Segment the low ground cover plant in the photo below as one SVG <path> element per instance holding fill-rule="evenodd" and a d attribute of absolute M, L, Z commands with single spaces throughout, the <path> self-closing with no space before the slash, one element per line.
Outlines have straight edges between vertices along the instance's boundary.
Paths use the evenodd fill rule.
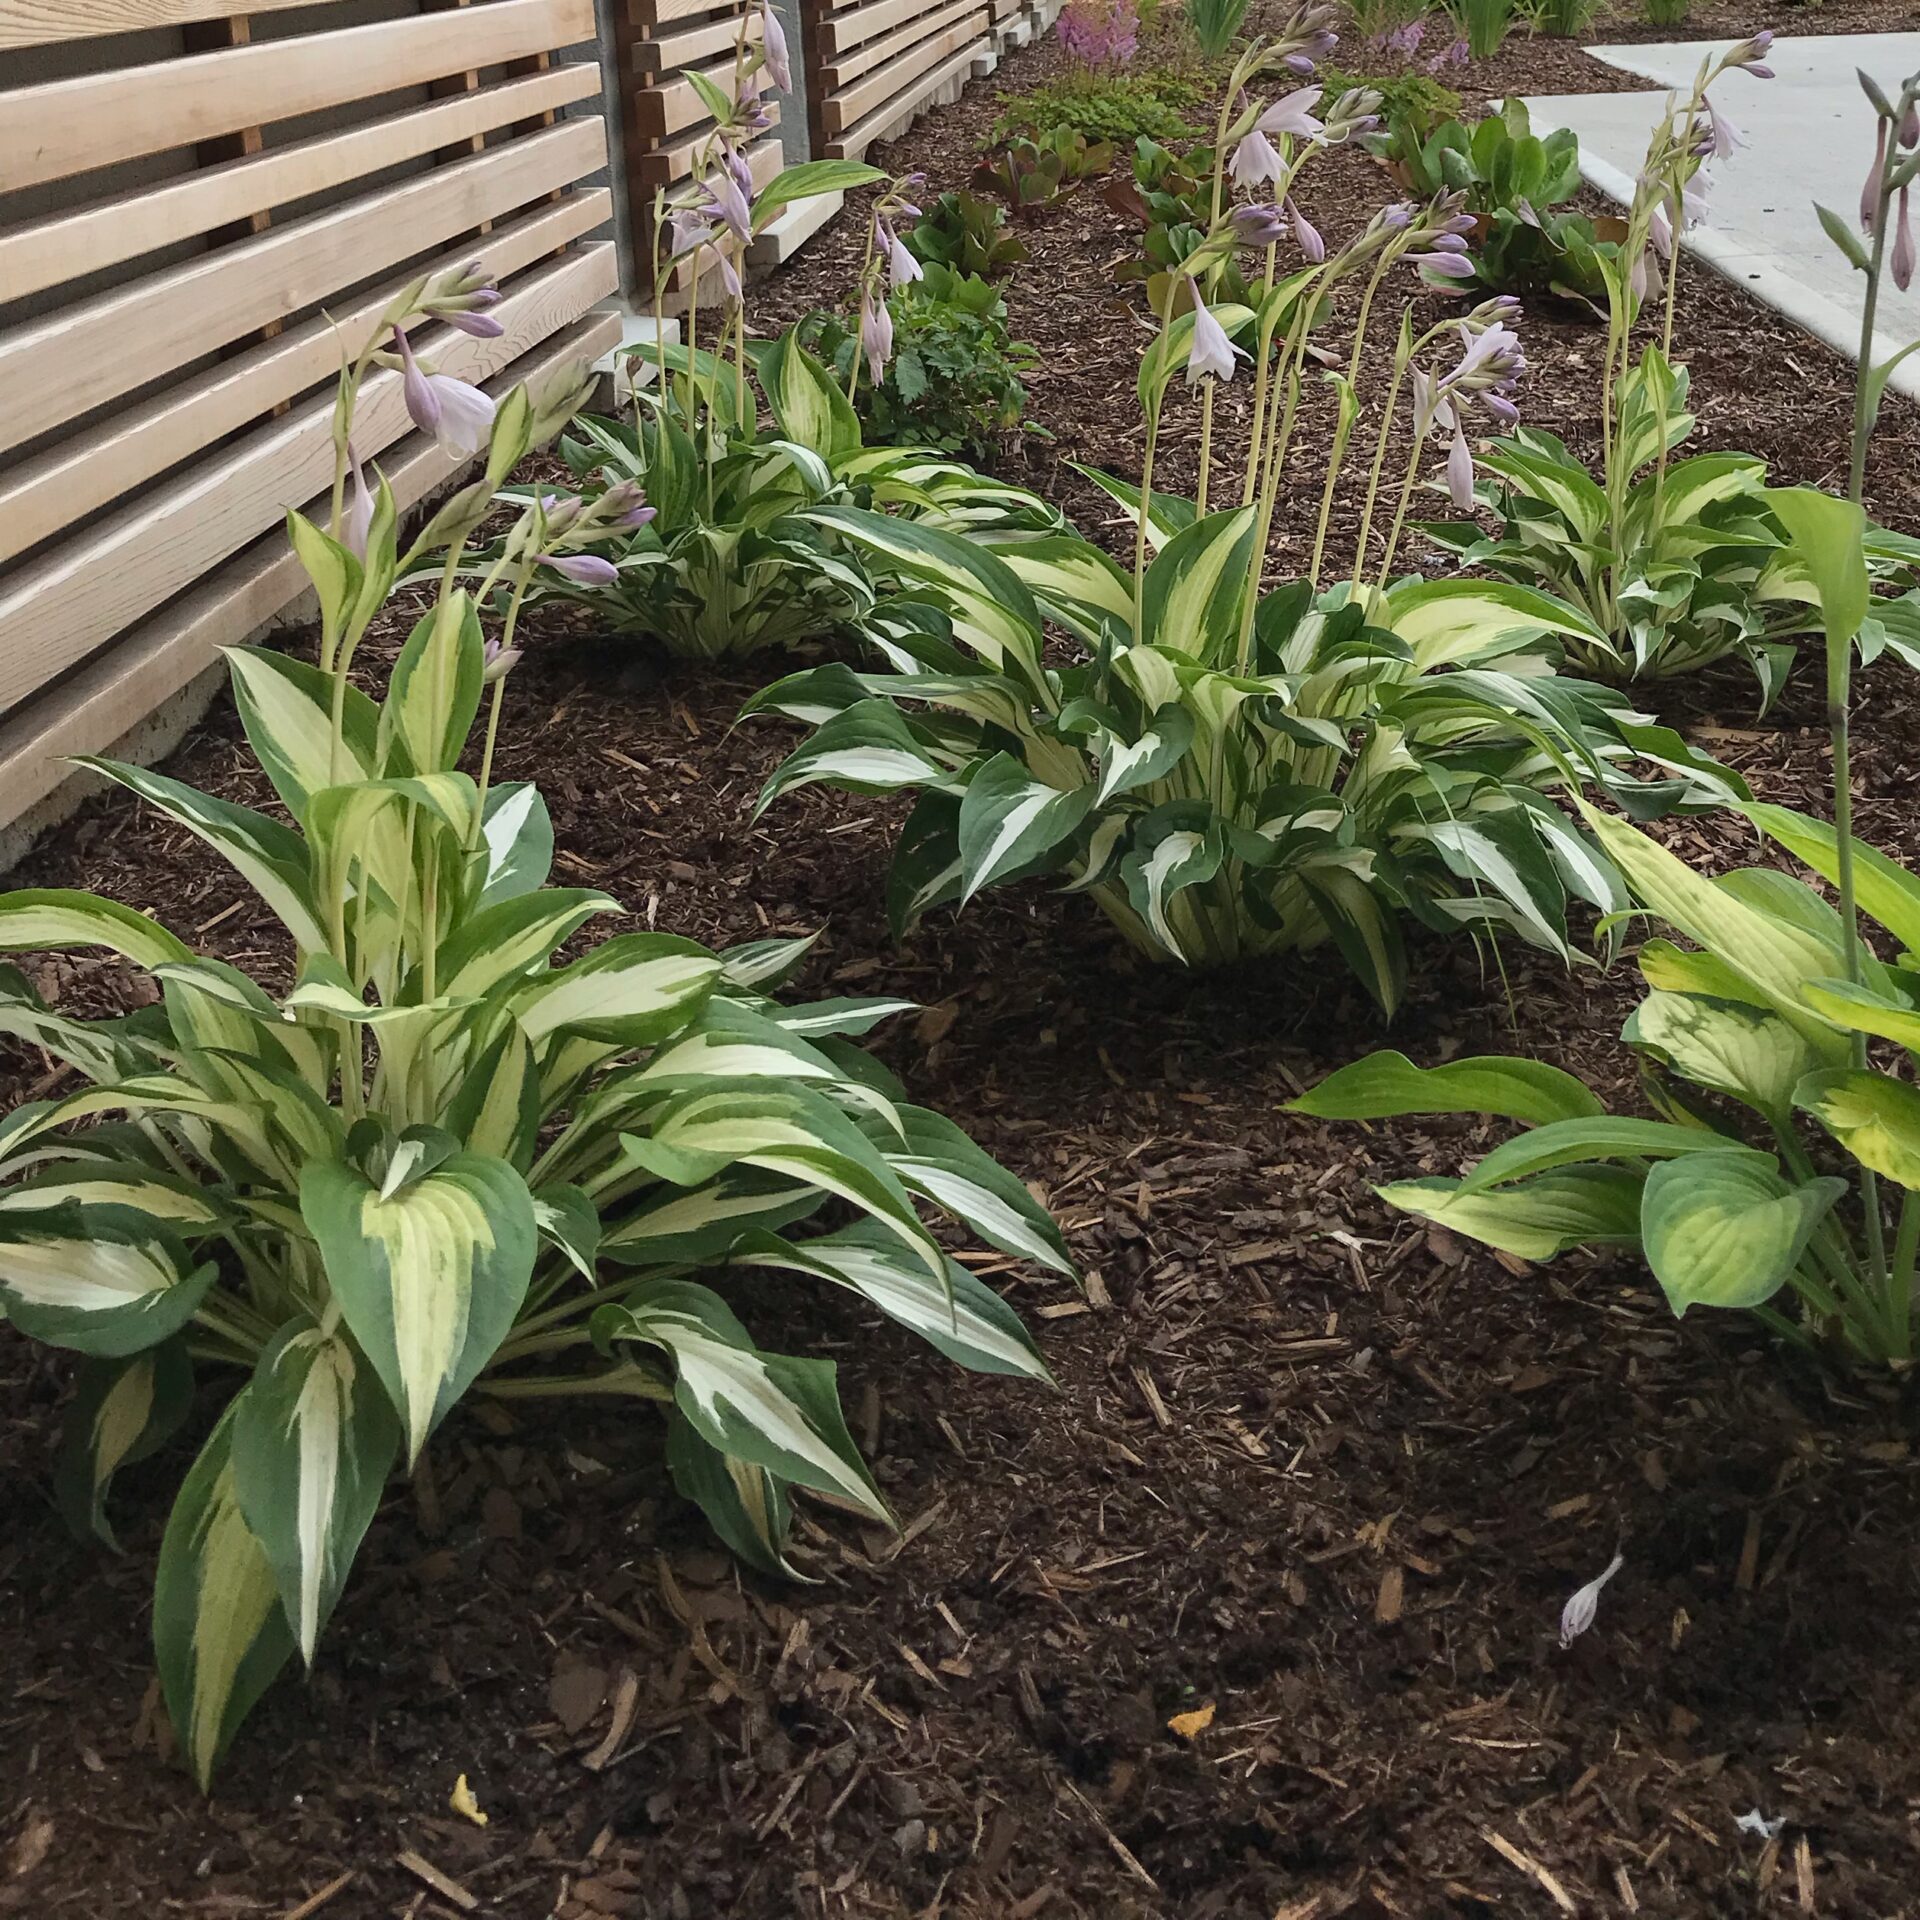
<path fill-rule="evenodd" d="M 1057 126 L 1034 135 L 1010 134 L 987 151 L 976 166 L 971 181 L 976 190 L 1000 197 L 1018 220 L 1057 211 L 1064 198 L 1089 180 L 1106 172 L 1114 160 L 1114 146 L 1109 140 L 1090 141 L 1084 134 Z"/>
<path fill-rule="evenodd" d="M 1127 146 L 1142 135 L 1166 142 L 1190 138 L 1196 131 L 1189 118 L 1208 98 L 1205 84 L 1178 70 L 1162 67 L 1145 67 L 1071 77 L 1047 83 L 1018 96 L 1006 96 L 992 135 L 996 143 L 1018 136 L 1039 142 L 1055 135 L 1078 136 L 1091 145 Z"/>
<path fill-rule="evenodd" d="M 1177 274 L 1185 310 L 1169 296 L 1138 382 L 1148 432 L 1142 489 L 1095 475 L 1136 521 L 1132 574 L 1074 533 L 959 541 L 879 515 L 828 508 L 818 516 L 908 583 L 871 621 L 886 670 L 826 666 L 776 684 L 751 703 L 818 728 L 769 779 L 762 805 L 805 783 L 920 794 L 897 853 L 891 899 L 896 925 L 996 884 L 1044 872 L 1091 897 L 1143 954 L 1199 965 L 1333 944 L 1389 1013 L 1403 993 L 1402 913 L 1438 926 L 1512 930 L 1564 954 L 1569 899 L 1612 912 L 1625 900 L 1607 859 L 1552 797 L 1593 784 L 1648 812 L 1736 791 L 1720 771 L 1600 689 L 1554 676 L 1561 638 L 1607 644 L 1571 607 L 1511 585 L 1397 576 L 1393 567 L 1425 445 L 1446 433 L 1458 491 L 1469 406 L 1511 417 L 1507 394 L 1525 363 L 1500 302 L 1418 334 L 1405 316 L 1385 389 L 1356 550 L 1335 569 L 1326 551 L 1329 508 L 1358 415 L 1366 316 L 1392 274 L 1457 257 L 1462 218 L 1454 201 L 1387 210 L 1337 248 L 1311 232 L 1290 204 L 1291 181 L 1312 153 L 1367 119 L 1364 96 L 1335 103 L 1323 122 L 1310 86 L 1226 116 L 1217 181 L 1258 174 L 1258 201 L 1223 206 Z M 1292 583 L 1267 591 L 1262 563 L 1289 457 L 1308 342 L 1345 289 L 1354 299 L 1355 332 L 1335 441 L 1301 465 L 1325 481 L 1320 537 Z M 1200 486 L 1190 499 L 1153 490 L 1154 448 L 1170 387 L 1228 380 L 1251 354 L 1255 429 L 1248 464 L 1226 502 L 1210 501 L 1209 412 L 1202 408 Z M 1248 306 L 1212 308 L 1204 292 L 1219 265 L 1250 241 L 1266 258 Z M 1286 67 L 1317 27 L 1313 19 L 1242 57 L 1228 101 Z M 1389 437 L 1401 406 L 1415 413 L 1414 448 L 1397 485 L 1382 479 Z M 1072 634 L 1085 651 L 1066 668 L 1047 658 L 1046 627 Z M 1283 240 L 1302 264 L 1278 273 Z"/>
<path fill-rule="evenodd" d="M 943 193 L 903 234 L 907 249 L 924 265 L 941 265 L 961 274 L 992 280 L 1001 278 L 1027 257 L 1026 243 L 1009 229 L 1007 208 L 998 200 L 965 190 Z"/>
<path fill-rule="evenodd" d="M 1920 1229 L 1920 879 L 1852 834 L 1849 708 L 1857 637 L 1872 608 L 1868 524 L 1859 504 L 1869 438 L 1891 361 L 1872 363 L 1877 288 L 1905 234 L 1905 191 L 1920 165 L 1903 143 L 1920 99 L 1920 76 L 1891 100 L 1862 76 L 1877 119 L 1878 144 L 1863 203 L 1870 246 L 1827 213 L 1829 234 L 1867 278 L 1848 499 L 1808 489 L 1771 490 L 1765 500 L 1812 587 L 1824 636 L 1833 775 L 1831 823 L 1773 805 L 1748 805 L 1754 825 L 1833 888 L 1833 899 L 1771 865 L 1708 878 L 1624 822 L 1589 810 L 1638 907 L 1686 942 L 1649 938 L 1638 958 L 1649 991 L 1623 1030 L 1657 1119 L 1611 1115 L 1579 1080 L 1537 1061 L 1481 1057 L 1422 1070 L 1398 1055 L 1375 1055 L 1333 1075 L 1296 1106 L 1331 1118 L 1476 1111 L 1518 1121 L 1528 1129 L 1481 1160 L 1465 1178 L 1400 1181 L 1380 1190 L 1388 1201 L 1522 1258 L 1542 1261 L 1576 1246 L 1627 1246 L 1641 1253 L 1677 1315 L 1698 1307 L 1752 1311 L 1783 1338 L 1859 1363 L 1905 1369 L 1915 1357 L 1913 1308 Z M 1862 933 L 1862 915 L 1888 935 L 1896 957 L 1883 961 Z"/>

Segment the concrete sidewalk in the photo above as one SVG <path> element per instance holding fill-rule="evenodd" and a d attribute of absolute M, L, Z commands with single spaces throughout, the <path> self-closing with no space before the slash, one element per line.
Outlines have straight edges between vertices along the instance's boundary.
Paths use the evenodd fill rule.
<path fill-rule="evenodd" d="M 1873 115 L 1854 72 L 1864 68 L 1891 98 L 1905 77 L 1920 68 L 1920 33 L 1776 38 L 1767 60 L 1778 76 L 1769 82 L 1730 72 L 1714 86 L 1713 101 L 1745 135 L 1747 146 L 1709 164 L 1708 218 L 1685 237 L 1689 250 L 1851 358 L 1858 350 L 1865 277 L 1849 267 L 1819 227 L 1813 203 L 1819 201 L 1852 223 L 1872 157 Z M 1667 92 L 1689 90 L 1703 58 L 1732 44 L 1724 41 L 1591 48 L 1594 57 L 1648 81 L 1658 91 L 1549 97 L 1527 100 L 1536 133 L 1570 127 L 1579 137 L 1583 177 L 1608 196 L 1626 203 Z M 1886 280 L 1879 313 L 1876 361 L 1920 336 L 1920 279 L 1903 295 Z M 1897 370 L 1891 385 L 1920 398 L 1920 354 Z"/>

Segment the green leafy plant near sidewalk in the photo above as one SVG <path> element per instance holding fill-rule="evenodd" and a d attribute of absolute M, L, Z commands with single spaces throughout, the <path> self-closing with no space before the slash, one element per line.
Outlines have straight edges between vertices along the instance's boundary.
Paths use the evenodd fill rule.
<path fill-rule="evenodd" d="M 769 780 L 761 804 L 814 781 L 862 792 L 919 791 L 896 858 L 890 901 L 896 926 L 999 883 L 1047 873 L 1091 897 L 1144 955 L 1202 966 L 1333 943 L 1387 1012 L 1404 992 L 1403 912 L 1440 927 L 1509 928 L 1564 955 L 1571 896 L 1611 911 L 1625 899 L 1608 862 L 1549 796 L 1592 782 L 1647 811 L 1731 791 L 1719 771 L 1600 691 L 1552 675 L 1561 636 L 1606 644 L 1571 608 L 1511 585 L 1398 578 L 1392 566 L 1427 437 L 1442 426 L 1466 452 L 1460 408 L 1498 401 L 1522 364 L 1502 306 L 1418 334 L 1402 319 L 1352 559 L 1322 585 L 1331 501 L 1356 421 L 1367 314 L 1394 269 L 1449 256 L 1460 218 L 1452 204 L 1383 213 L 1337 252 L 1295 227 L 1289 192 L 1300 165 L 1368 112 L 1363 98 L 1320 123 L 1312 87 L 1224 116 L 1220 167 L 1262 172 L 1263 203 L 1222 207 L 1176 276 L 1189 301 L 1176 317 L 1170 294 L 1137 389 L 1147 422 L 1145 489 L 1094 475 L 1137 523 L 1132 574 L 1073 533 L 960 540 L 880 515 L 827 508 L 817 516 L 908 584 L 873 616 L 885 671 L 826 666 L 776 684 L 750 704 L 817 727 Z M 1289 454 L 1309 338 L 1346 284 L 1362 288 L 1334 443 L 1303 465 L 1324 483 L 1319 540 L 1299 580 L 1265 592 L 1263 561 Z M 1225 381 L 1237 368 L 1231 333 L 1252 339 L 1254 444 L 1229 503 L 1210 506 L 1209 411 L 1203 411 L 1200 485 L 1192 499 L 1153 491 L 1154 448 L 1171 382 Z M 1250 306 L 1209 308 L 1201 288 L 1249 240 L 1266 255 Z M 1254 46 L 1231 77 L 1228 102 L 1278 71 L 1318 27 L 1311 14 L 1275 43 Z M 1412 397 L 1415 440 L 1398 488 L 1381 484 L 1393 424 Z M 1072 666 L 1050 664 L 1043 635 L 1051 624 L 1086 649 Z M 1308 264 L 1279 276 L 1281 239 L 1304 248 Z M 1632 770 L 1638 757 L 1660 764 L 1651 781 Z M 1374 524 L 1393 520 L 1377 556 Z"/>
<path fill-rule="evenodd" d="M 1835 901 L 1771 866 L 1708 879 L 1623 821 L 1591 816 L 1640 907 L 1691 945 L 1655 937 L 1639 953 L 1649 992 L 1623 1031 L 1658 1119 L 1610 1115 L 1579 1080 L 1538 1062 L 1483 1057 L 1423 1070 L 1397 1055 L 1375 1055 L 1333 1075 L 1295 1107 L 1328 1118 L 1476 1111 L 1520 1122 L 1529 1129 L 1483 1158 L 1466 1178 L 1400 1181 L 1380 1190 L 1389 1202 L 1520 1257 L 1540 1261 L 1577 1246 L 1637 1248 L 1677 1314 L 1699 1306 L 1748 1310 L 1794 1343 L 1820 1344 L 1853 1361 L 1905 1369 L 1915 1358 L 1914 1298 L 1920 1219 L 1920 877 L 1853 837 L 1850 743 L 1851 664 L 1871 603 L 1867 522 L 1859 504 L 1869 438 L 1891 361 L 1872 363 L 1875 315 L 1890 242 L 1907 253 L 1905 190 L 1920 165 L 1895 137 L 1920 105 L 1920 76 L 1890 100 L 1862 76 L 1878 120 L 1878 148 L 1865 197 L 1871 247 L 1823 212 L 1837 245 L 1867 275 L 1848 499 L 1805 489 L 1770 491 L 1766 502 L 1813 587 L 1825 640 L 1833 773 L 1832 823 L 1774 806 L 1747 806 L 1755 826 L 1833 887 Z M 1862 933 L 1861 915 L 1890 935 L 1897 956 L 1883 962 Z"/>
<path fill-rule="evenodd" d="M 997 201 L 969 191 L 944 193 L 905 233 L 904 244 L 923 265 L 941 265 L 959 274 L 991 280 L 1000 278 L 1028 256 L 1025 243 L 1009 230 L 1007 209 Z"/>
<path fill-rule="evenodd" d="M 1599 226 L 1580 213 L 1557 211 L 1580 186 L 1578 141 L 1571 130 L 1562 128 L 1542 139 L 1533 134 L 1525 102 L 1514 98 L 1470 128 L 1456 119 L 1445 122 L 1422 140 L 1405 124 L 1370 141 L 1412 192 L 1425 198 L 1449 189 L 1463 194 L 1465 210 L 1476 218 L 1468 256 L 1474 268 L 1473 283 L 1489 291 L 1534 295 L 1552 293 L 1591 304 L 1604 303 L 1607 285 L 1598 257 L 1625 237 L 1625 223 L 1610 219 Z"/>
<path fill-rule="evenodd" d="M 1479 498 L 1501 521 L 1491 537 L 1476 520 L 1429 525 L 1424 531 L 1468 566 L 1544 588 L 1576 606 L 1610 641 L 1604 651 L 1573 643 L 1583 667 L 1599 676 L 1660 680 L 1729 658 L 1746 660 L 1769 704 L 1798 656 L 1797 640 L 1820 627 L 1814 583 L 1769 503 L 1764 462 L 1739 451 L 1677 457 L 1693 431 L 1687 370 L 1671 360 L 1677 283 L 1667 272 L 1658 339 L 1633 356 L 1636 327 L 1649 301 L 1660 297 L 1662 266 L 1677 233 L 1704 205 L 1703 164 L 1737 137 L 1707 92 L 1721 74 L 1761 64 L 1749 41 L 1703 63 L 1690 94 L 1676 99 L 1653 136 L 1620 244 L 1593 254 L 1606 286 L 1609 325 L 1599 393 L 1604 453 L 1597 478 L 1555 435 L 1524 427 L 1481 454 Z M 1877 586 L 1890 590 L 1863 627 L 1860 644 L 1869 657 L 1883 647 L 1920 664 L 1920 601 L 1907 593 L 1920 545 L 1876 528 L 1869 532 L 1868 553 Z"/>
<path fill-rule="evenodd" d="M 1188 117 L 1205 103 L 1207 93 L 1203 82 L 1168 68 L 1144 68 L 1127 71 L 1072 75 L 1020 94 L 1002 96 L 1002 110 L 991 132 L 996 144 L 1018 136 L 1042 142 L 1056 135 L 1079 136 L 1090 145 L 1127 146 L 1142 135 L 1165 142 L 1189 138 L 1196 132 Z"/>

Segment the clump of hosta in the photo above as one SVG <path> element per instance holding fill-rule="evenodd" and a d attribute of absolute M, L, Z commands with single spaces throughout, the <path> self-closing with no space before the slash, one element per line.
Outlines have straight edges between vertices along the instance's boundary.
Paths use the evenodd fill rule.
<path fill-rule="evenodd" d="M 1711 163 L 1745 142 L 1708 88 L 1730 72 L 1770 78 L 1764 59 L 1772 36 L 1764 32 L 1704 60 L 1688 93 L 1670 97 L 1653 134 L 1628 208 L 1625 240 L 1596 257 L 1608 303 L 1608 333 L 1597 396 L 1605 442 L 1597 475 L 1555 435 L 1522 426 L 1480 456 L 1479 502 L 1497 517 L 1499 530 L 1490 536 L 1478 521 L 1443 522 L 1423 529 L 1468 566 L 1541 587 L 1577 606 L 1608 644 L 1571 643 L 1582 668 L 1607 678 L 1657 681 L 1735 657 L 1749 665 L 1768 705 L 1792 669 L 1804 637 L 1819 630 L 1818 595 L 1767 499 L 1767 468 L 1759 457 L 1735 451 L 1678 457 L 1694 430 L 1687 368 L 1672 361 L 1678 275 L 1671 266 L 1676 236 L 1707 216 Z M 1920 601 L 1909 596 L 1882 601 L 1859 643 L 1866 658 L 1885 646 L 1920 664 Z M 1911 582 L 1920 544 L 1871 528 L 1866 552 L 1876 586 L 1904 587 Z M 1636 327 L 1656 312 L 1660 336 L 1635 353 Z M 1850 238 L 1843 222 L 1828 214 L 1828 231 Z"/>
<path fill-rule="evenodd" d="M 1470 499 L 1475 422 L 1510 423 L 1525 361 L 1506 300 L 1416 332 L 1408 315 L 1370 393 L 1379 409 L 1354 550 L 1336 569 L 1327 551 L 1331 511 L 1362 414 L 1367 319 L 1397 270 L 1467 271 L 1455 201 L 1387 207 L 1342 245 L 1317 234 L 1293 201 L 1294 181 L 1313 155 L 1367 123 L 1366 95 L 1322 105 L 1313 86 L 1238 104 L 1277 64 L 1273 46 L 1254 46 L 1239 61 L 1219 130 L 1212 221 L 1170 278 L 1137 388 L 1147 423 L 1142 488 L 1094 475 L 1135 521 L 1132 573 L 1072 532 L 1010 538 L 989 527 L 965 541 L 855 508 L 817 513 L 907 586 L 870 621 L 886 670 L 827 667 L 780 682 L 753 702 L 818 727 L 772 776 L 762 802 L 807 782 L 920 794 L 894 864 L 895 925 L 990 885 L 1045 873 L 1090 896 L 1142 954 L 1197 966 L 1334 945 L 1389 1014 L 1404 994 L 1403 914 L 1437 927 L 1508 931 L 1570 958 L 1569 904 L 1612 912 L 1625 902 L 1613 865 L 1557 801 L 1586 785 L 1605 788 L 1642 813 L 1722 798 L 1738 784 L 1602 689 L 1555 675 L 1565 641 L 1608 644 L 1579 610 L 1520 585 L 1402 577 L 1393 570 L 1429 448 L 1445 443 L 1444 485 Z M 1313 338 L 1346 303 L 1354 329 L 1329 442 L 1297 449 L 1298 402 Z M 1152 487 L 1162 416 L 1181 378 L 1200 394 L 1200 480 L 1191 499 Z M 1319 488 L 1318 531 L 1289 585 L 1265 589 L 1269 549 L 1281 490 Z M 1222 502 L 1214 474 L 1214 390 L 1250 373 L 1253 417 L 1247 461 Z M 1262 258 L 1247 304 L 1210 302 L 1208 289 L 1251 248 Z M 1049 622 L 1084 644 L 1079 659 L 1058 665 L 1043 641 Z M 1397 474 L 1387 472 L 1402 420 L 1412 426 Z M 1278 72 L 1306 57 L 1284 40 Z"/>
<path fill-rule="evenodd" d="M 535 578 L 531 598 L 584 601 L 614 631 L 645 636 L 676 656 L 712 661 L 816 642 L 856 628 L 873 605 L 874 587 L 857 553 L 814 515 L 817 508 L 857 503 L 890 508 L 946 525 L 1042 526 L 1057 518 L 1032 494 L 986 481 L 962 466 L 912 450 L 866 448 L 850 396 L 864 366 L 876 381 L 892 351 L 891 322 L 879 281 L 919 275 L 920 268 L 897 238 L 895 221 L 916 215 L 904 183 L 855 160 L 810 161 L 787 167 L 756 193 L 745 148 L 769 124 L 760 82 L 791 86 L 784 43 L 770 7 L 759 46 L 740 39 L 730 91 L 695 71 L 687 73 L 716 122 L 697 147 L 689 186 L 655 199 L 653 341 L 628 352 L 632 413 L 619 418 L 583 417 L 560 449 L 590 509 L 608 489 L 642 488 L 648 513 L 616 539 L 599 543 L 590 565 Z M 748 244 L 782 209 L 811 197 L 879 185 L 861 291 L 862 336 L 845 392 L 790 331 L 771 342 L 749 340 L 742 283 Z M 678 344 L 666 344 L 665 288 L 678 275 L 688 289 Z"/>
<path fill-rule="evenodd" d="M 10 968 L 0 983 L 0 1026 L 78 1070 L 81 1090 L 15 1109 L 0 1127 L 0 1306 L 18 1332 L 85 1356 L 59 1470 L 68 1513 L 101 1534 L 115 1470 L 158 1447 L 201 1398 L 219 1413 L 181 1488 L 160 1550 L 154 1648 L 181 1747 L 203 1783 L 249 1708 L 295 1650 L 309 1663 L 386 1486 L 464 1397 L 624 1396 L 660 1409 L 673 1481 L 739 1554 L 782 1569 L 791 1488 L 813 1489 L 884 1520 L 887 1508 L 845 1429 L 831 1362 L 760 1351 L 727 1300 L 739 1268 L 784 1269 L 853 1293 L 969 1368 L 1045 1378 L 1018 1317 L 949 1256 L 924 1217 L 946 1215 L 1004 1252 L 1069 1272 L 1059 1233 L 1025 1188 L 948 1121 L 917 1106 L 852 1039 L 904 1004 L 880 999 L 785 1006 L 769 996 L 807 944 L 771 941 L 718 954 L 670 933 L 630 931 L 555 958 L 618 901 L 598 890 L 547 885 L 553 828 L 535 787 L 491 778 L 494 740 L 530 582 L 589 562 L 641 512 L 636 491 L 530 499 L 471 592 L 467 543 L 509 469 L 580 404 L 587 368 L 499 402 L 395 355 L 417 416 L 485 426 L 487 470 L 403 544 L 391 495 L 348 451 L 361 379 L 390 348 L 375 340 L 342 373 L 333 507 L 325 527 L 290 513 L 290 533 L 322 607 L 318 663 L 247 648 L 229 656 L 245 734 L 285 813 L 262 813 L 127 765 L 90 763 L 228 860 L 279 922 L 293 962 L 285 991 L 197 952 L 157 920 L 84 892 L 0 895 L 0 950 L 104 948 L 153 980 L 158 1003 L 126 1019 L 82 1020 L 45 1005 Z M 355 653 L 402 573 L 439 581 L 378 700 L 354 682 Z M 432 312 L 485 315 L 479 283 L 414 287 L 386 320 L 399 329 Z M 477 763 L 466 752 L 482 704 L 489 709 Z"/>

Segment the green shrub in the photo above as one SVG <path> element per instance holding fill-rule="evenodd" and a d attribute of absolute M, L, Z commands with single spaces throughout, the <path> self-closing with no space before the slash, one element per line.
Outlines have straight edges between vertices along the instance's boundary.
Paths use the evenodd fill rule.
<path fill-rule="evenodd" d="M 1663 27 L 1672 27 L 1684 24 L 1690 13 L 1691 0 L 1642 0 L 1642 6 L 1645 17 L 1650 24 Z"/>
<path fill-rule="evenodd" d="M 868 440 L 887 445 L 923 445 L 984 457 L 1021 426 L 1027 402 L 1023 378 L 1036 364 L 1035 349 L 1008 336 L 1005 303 L 981 278 L 958 275 L 934 262 L 926 266 L 922 279 L 893 293 L 894 353 L 878 386 L 870 382 L 856 388 L 856 405 Z M 801 337 L 845 380 L 859 351 L 858 323 L 843 316 L 817 313 L 804 325 Z"/>
<path fill-rule="evenodd" d="M 1515 9 L 1514 0 L 1445 0 L 1445 5 L 1458 24 L 1472 58 L 1489 58 L 1499 50 L 1511 29 Z"/>
<path fill-rule="evenodd" d="M 1251 0 L 1186 0 L 1181 13 L 1187 30 L 1203 58 L 1211 62 L 1223 59 L 1229 51 L 1245 20 Z"/>
<path fill-rule="evenodd" d="M 1323 87 L 1323 99 L 1331 101 L 1357 89 L 1379 93 L 1380 101 L 1377 111 L 1383 133 L 1392 136 L 1401 135 L 1424 142 L 1443 122 L 1460 118 L 1463 103 L 1458 93 L 1426 74 L 1414 70 L 1388 75 L 1351 73 L 1324 65 L 1317 76 Z"/>
<path fill-rule="evenodd" d="M 961 275 L 997 280 L 1028 256 L 1025 243 L 1008 230 L 1008 210 L 998 202 L 969 191 L 942 193 L 905 236 L 909 251 L 924 264 L 939 264 Z"/>
<path fill-rule="evenodd" d="M 1164 142 L 1193 138 L 1198 130 L 1187 119 L 1208 97 L 1204 84 L 1169 68 L 1151 68 L 1108 75 L 1077 75 L 1048 83 L 1025 94 L 1000 96 L 1003 109 L 992 131 L 995 143 L 1018 134 L 1036 140 L 1058 131 L 1081 134 L 1088 142 L 1130 145 L 1142 135 Z"/>

